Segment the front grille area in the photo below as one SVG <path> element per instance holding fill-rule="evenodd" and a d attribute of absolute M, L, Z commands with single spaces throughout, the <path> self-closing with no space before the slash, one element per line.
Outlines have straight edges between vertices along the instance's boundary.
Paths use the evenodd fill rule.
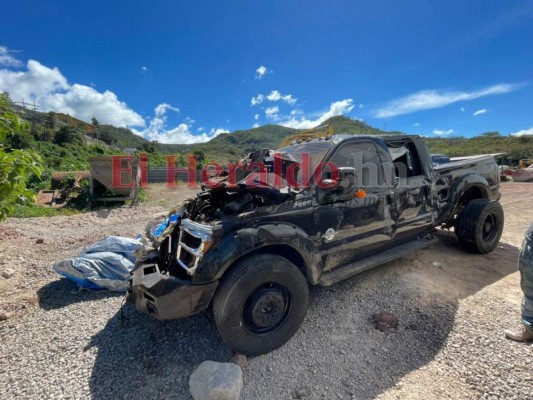
<path fill-rule="evenodd" d="M 177 249 L 176 259 L 179 265 L 186 270 L 187 273 L 192 276 L 196 271 L 206 249 L 212 242 L 212 230 L 210 226 L 205 225 L 194 222 L 184 218 L 181 223 L 181 227 Z"/>

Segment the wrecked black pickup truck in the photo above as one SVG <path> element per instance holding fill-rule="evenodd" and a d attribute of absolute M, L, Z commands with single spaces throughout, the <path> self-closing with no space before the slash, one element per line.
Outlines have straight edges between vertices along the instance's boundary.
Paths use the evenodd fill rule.
<path fill-rule="evenodd" d="M 436 228 L 453 228 L 461 246 L 469 252 L 488 253 L 497 246 L 503 229 L 504 219 L 500 198 L 498 168 L 493 156 L 484 156 L 434 167 L 424 141 L 419 136 L 368 136 L 334 135 L 305 141 L 278 150 L 257 152 L 265 166 L 265 170 L 246 169 L 235 185 L 227 181 L 199 193 L 171 212 L 162 225 L 147 227 L 146 248 L 133 271 L 128 299 L 140 310 L 157 319 L 177 319 L 200 312 L 211 304 L 216 325 L 222 338 L 233 351 L 249 355 L 257 355 L 277 349 L 293 336 L 303 321 L 308 305 L 308 284 L 328 286 L 368 269 L 426 247 L 438 241 L 433 234 Z M 306 182 L 304 160 L 311 171 Z"/>

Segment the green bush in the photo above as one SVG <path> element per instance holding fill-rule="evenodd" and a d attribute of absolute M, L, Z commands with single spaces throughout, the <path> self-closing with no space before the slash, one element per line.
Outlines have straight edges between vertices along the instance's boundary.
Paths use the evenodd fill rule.
<path fill-rule="evenodd" d="M 26 188 L 26 180 L 32 173 L 39 178 L 43 170 L 41 157 L 33 151 L 28 149 L 8 149 L 6 145 L 13 137 L 20 136 L 29 135 L 30 127 L 28 123 L 20 118 L 13 110 L 6 95 L 0 95 L 0 221 L 4 220 L 13 209 L 13 204 L 29 204 L 33 199 L 34 193 Z"/>

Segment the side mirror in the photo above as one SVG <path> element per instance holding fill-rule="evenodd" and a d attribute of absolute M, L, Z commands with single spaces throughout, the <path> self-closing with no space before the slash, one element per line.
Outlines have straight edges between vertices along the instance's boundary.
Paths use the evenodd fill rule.
<path fill-rule="evenodd" d="M 340 181 L 338 180 L 326 178 L 322 180 L 323 185 L 329 188 L 330 189 L 335 189 L 337 188 Z"/>
<path fill-rule="evenodd" d="M 349 190 L 355 186 L 356 178 L 357 174 L 355 168 L 351 167 L 341 167 L 337 170 L 339 171 L 339 186 L 346 190 Z"/>
<path fill-rule="evenodd" d="M 347 194 L 355 188 L 357 174 L 355 168 L 351 167 L 339 167 L 338 170 L 338 175 L 337 179 L 332 179 L 328 172 L 327 177 L 322 180 L 322 183 L 327 186 L 329 191 L 334 191 L 340 194 Z"/>

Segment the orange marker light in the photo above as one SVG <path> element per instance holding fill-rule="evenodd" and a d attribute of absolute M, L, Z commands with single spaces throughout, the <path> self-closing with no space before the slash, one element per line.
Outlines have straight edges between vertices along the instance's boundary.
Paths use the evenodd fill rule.
<path fill-rule="evenodd" d="M 365 190 L 361 189 L 356 192 L 355 192 L 354 196 L 357 198 L 362 198 L 366 197 L 367 194 Z"/>

